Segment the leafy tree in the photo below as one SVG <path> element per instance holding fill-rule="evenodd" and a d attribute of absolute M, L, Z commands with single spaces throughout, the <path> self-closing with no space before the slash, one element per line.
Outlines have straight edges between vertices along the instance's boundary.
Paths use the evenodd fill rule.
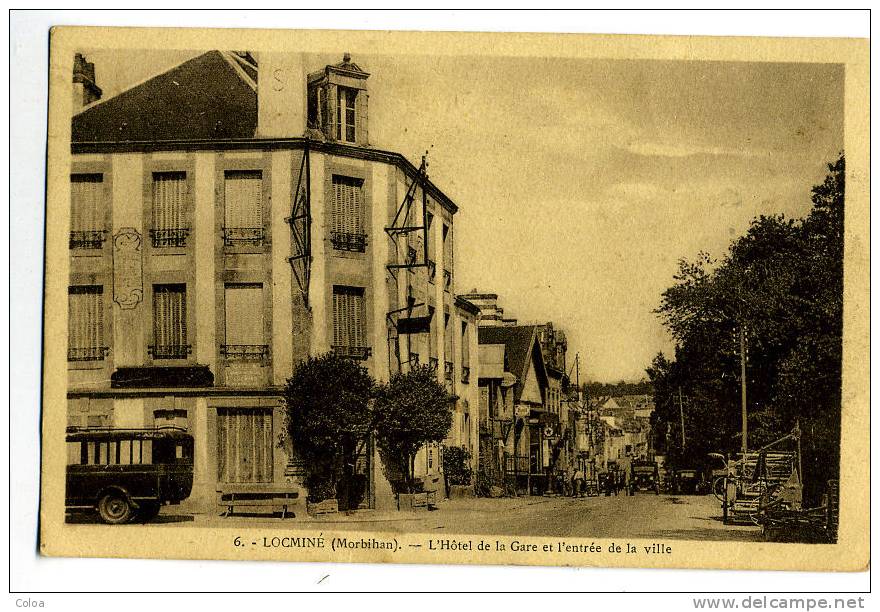
<path fill-rule="evenodd" d="M 755 218 L 746 234 L 733 242 L 725 256 L 719 260 L 701 252 L 694 260 L 681 260 L 674 284 L 664 292 L 657 313 L 676 341 L 674 361 L 659 355 L 646 371 L 654 387 L 657 429 L 677 432 L 666 438 L 669 456 L 692 463 L 702 461 L 708 451 L 734 452 L 740 447 L 740 379 L 739 330 L 744 327 L 747 339 L 747 388 L 750 448 L 759 447 L 790 432 L 797 422 L 804 434 L 802 444 L 807 499 L 815 502 L 827 479 L 838 476 L 840 428 L 843 274 L 843 222 L 845 183 L 844 155 L 828 166 L 829 173 L 822 185 L 813 188 L 813 208 L 806 218 L 795 220 L 776 215 Z M 686 446 L 681 446 L 679 392 L 684 403 Z"/>
<path fill-rule="evenodd" d="M 406 490 L 411 490 L 413 483 L 414 463 L 415 455 L 421 447 L 430 442 L 439 442 L 446 437 L 452 424 L 452 402 L 443 385 L 438 382 L 434 368 L 426 365 L 415 367 L 408 372 L 395 374 L 388 383 L 378 390 L 376 402 L 376 439 L 379 446 L 401 472 Z"/>
<path fill-rule="evenodd" d="M 375 384 L 365 367 L 355 362 L 329 353 L 322 356 L 311 358 L 301 363 L 287 382 L 283 394 L 285 405 L 285 431 L 292 443 L 294 451 L 304 463 L 309 500 L 313 502 L 336 497 L 339 485 L 347 484 L 356 455 L 372 431 L 374 414 L 372 410 L 371 399 Z"/>

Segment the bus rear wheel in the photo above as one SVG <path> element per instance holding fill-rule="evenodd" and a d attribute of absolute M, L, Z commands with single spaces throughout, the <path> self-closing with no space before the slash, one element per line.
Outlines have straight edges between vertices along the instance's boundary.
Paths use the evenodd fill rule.
<path fill-rule="evenodd" d="M 105 523 L 112 524 L 120 524 L 128 522 L 132 518 L 133 512 L 132 506 L 126 496 L 118 492 L 111 492 L 104 495 L 100 500 L 98 504 L 98 512 L 101 518 Z"/>

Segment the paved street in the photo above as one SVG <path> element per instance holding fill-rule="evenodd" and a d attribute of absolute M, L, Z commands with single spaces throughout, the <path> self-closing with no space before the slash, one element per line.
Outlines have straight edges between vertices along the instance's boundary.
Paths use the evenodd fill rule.
<path fill-rule="evenodd" d="M 413 513 L 381 513 L 365 511 L 352 515 L 321 519 L 306 517 L 286 519 L 252 516 L 234 516 L 226 518 L 206 515 L 178 515 L 173 507 L 166 507 L 156 523 L 167 526 L 224 527 L 241 526 L 275 528 L 286 526 L 308 529 L 438 533 L 613 538 L 621 537 L 696 540 L 759 541 L 761 537 L 759 527 L 722 525 L 719 502 L 712 496 L 681 496 L 641 494 L 633 496 L 619 496 L 572 499 L 559 497 L 523 497 L 519 498 L 450 500 L 440 502 L 436 511 Z"/>

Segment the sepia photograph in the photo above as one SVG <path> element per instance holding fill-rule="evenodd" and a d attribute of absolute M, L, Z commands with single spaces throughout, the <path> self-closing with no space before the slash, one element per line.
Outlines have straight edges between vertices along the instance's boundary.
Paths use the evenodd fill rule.
<path fill-rule="evenodd" d="M 856 570 L 868 563 L 868 356 L 867 41 L 851 39 L 688 39 L 549 35 L 61 28 L 51 32 L 41 551 L 46 555 L 397 562 Z"/>

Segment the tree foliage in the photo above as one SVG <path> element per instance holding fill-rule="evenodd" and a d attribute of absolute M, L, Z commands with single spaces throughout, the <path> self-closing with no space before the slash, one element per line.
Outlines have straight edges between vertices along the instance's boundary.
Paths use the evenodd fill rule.
<path fill-rule="evenodd" d="M 409 372 L 395 374 L 387 385 L 382 386 L 377 393 L 375 409 L 377 414 L 376 423 L 376 437 L 378 445 L 395 464 L 403 475 L 405 483 L 412 484 L 414 456 L 420 448 L 430 442 L 439 442 L 446 437 L 452 424 L 452 402 L 443 385 L 439 383 L 434 368 L 427 366 L 415 366 Z"/>
<path fill-rule="evenodd" d="M 699 464 L 708 452 L 734 452 L 740 447 L 740 361 L 738 335 L 743 326 L 747 341 L 747 391 L 749 418 L 749 448 L 756 448 L 790 432 L 797 421 L 801 426 L 806 495 L 814 500 L 827 479 L 838 477 L 840 439 L 845 165 L 843 154 L 830 166 L 825 181 L 812 189 L 812 210 L 804 219 L 786 219 L 782 214 L 755 218 L 746 234 L 733 242 L 721 260 L 702 252 L 693 260 L 681 260 L 674 284 L 664 292 L 657 313 L 676 341 L 674 360 L 659 354 L 646 371 L 654 388 L 656 410 L 655 447 L 667 453 L 671 460 Z M 681 445 L 681 411 L 685 413 L 685 445 Z"/>
<path fill-rule="evenodd" d="M 365 368 L 354 361 L 327 354 L 305 360 L 294 372 L 284 388 L 285 413 L 286 417 L 285 430 L 298 457 L 303 461 L 310 500 L 315 501 L 336 496 L 337 486 L 348 473 L 347 467 L 353 464 L 355 455 L 374 427 L 374 417 L 371 400 L 374 390 L 374 381 Z"/>

